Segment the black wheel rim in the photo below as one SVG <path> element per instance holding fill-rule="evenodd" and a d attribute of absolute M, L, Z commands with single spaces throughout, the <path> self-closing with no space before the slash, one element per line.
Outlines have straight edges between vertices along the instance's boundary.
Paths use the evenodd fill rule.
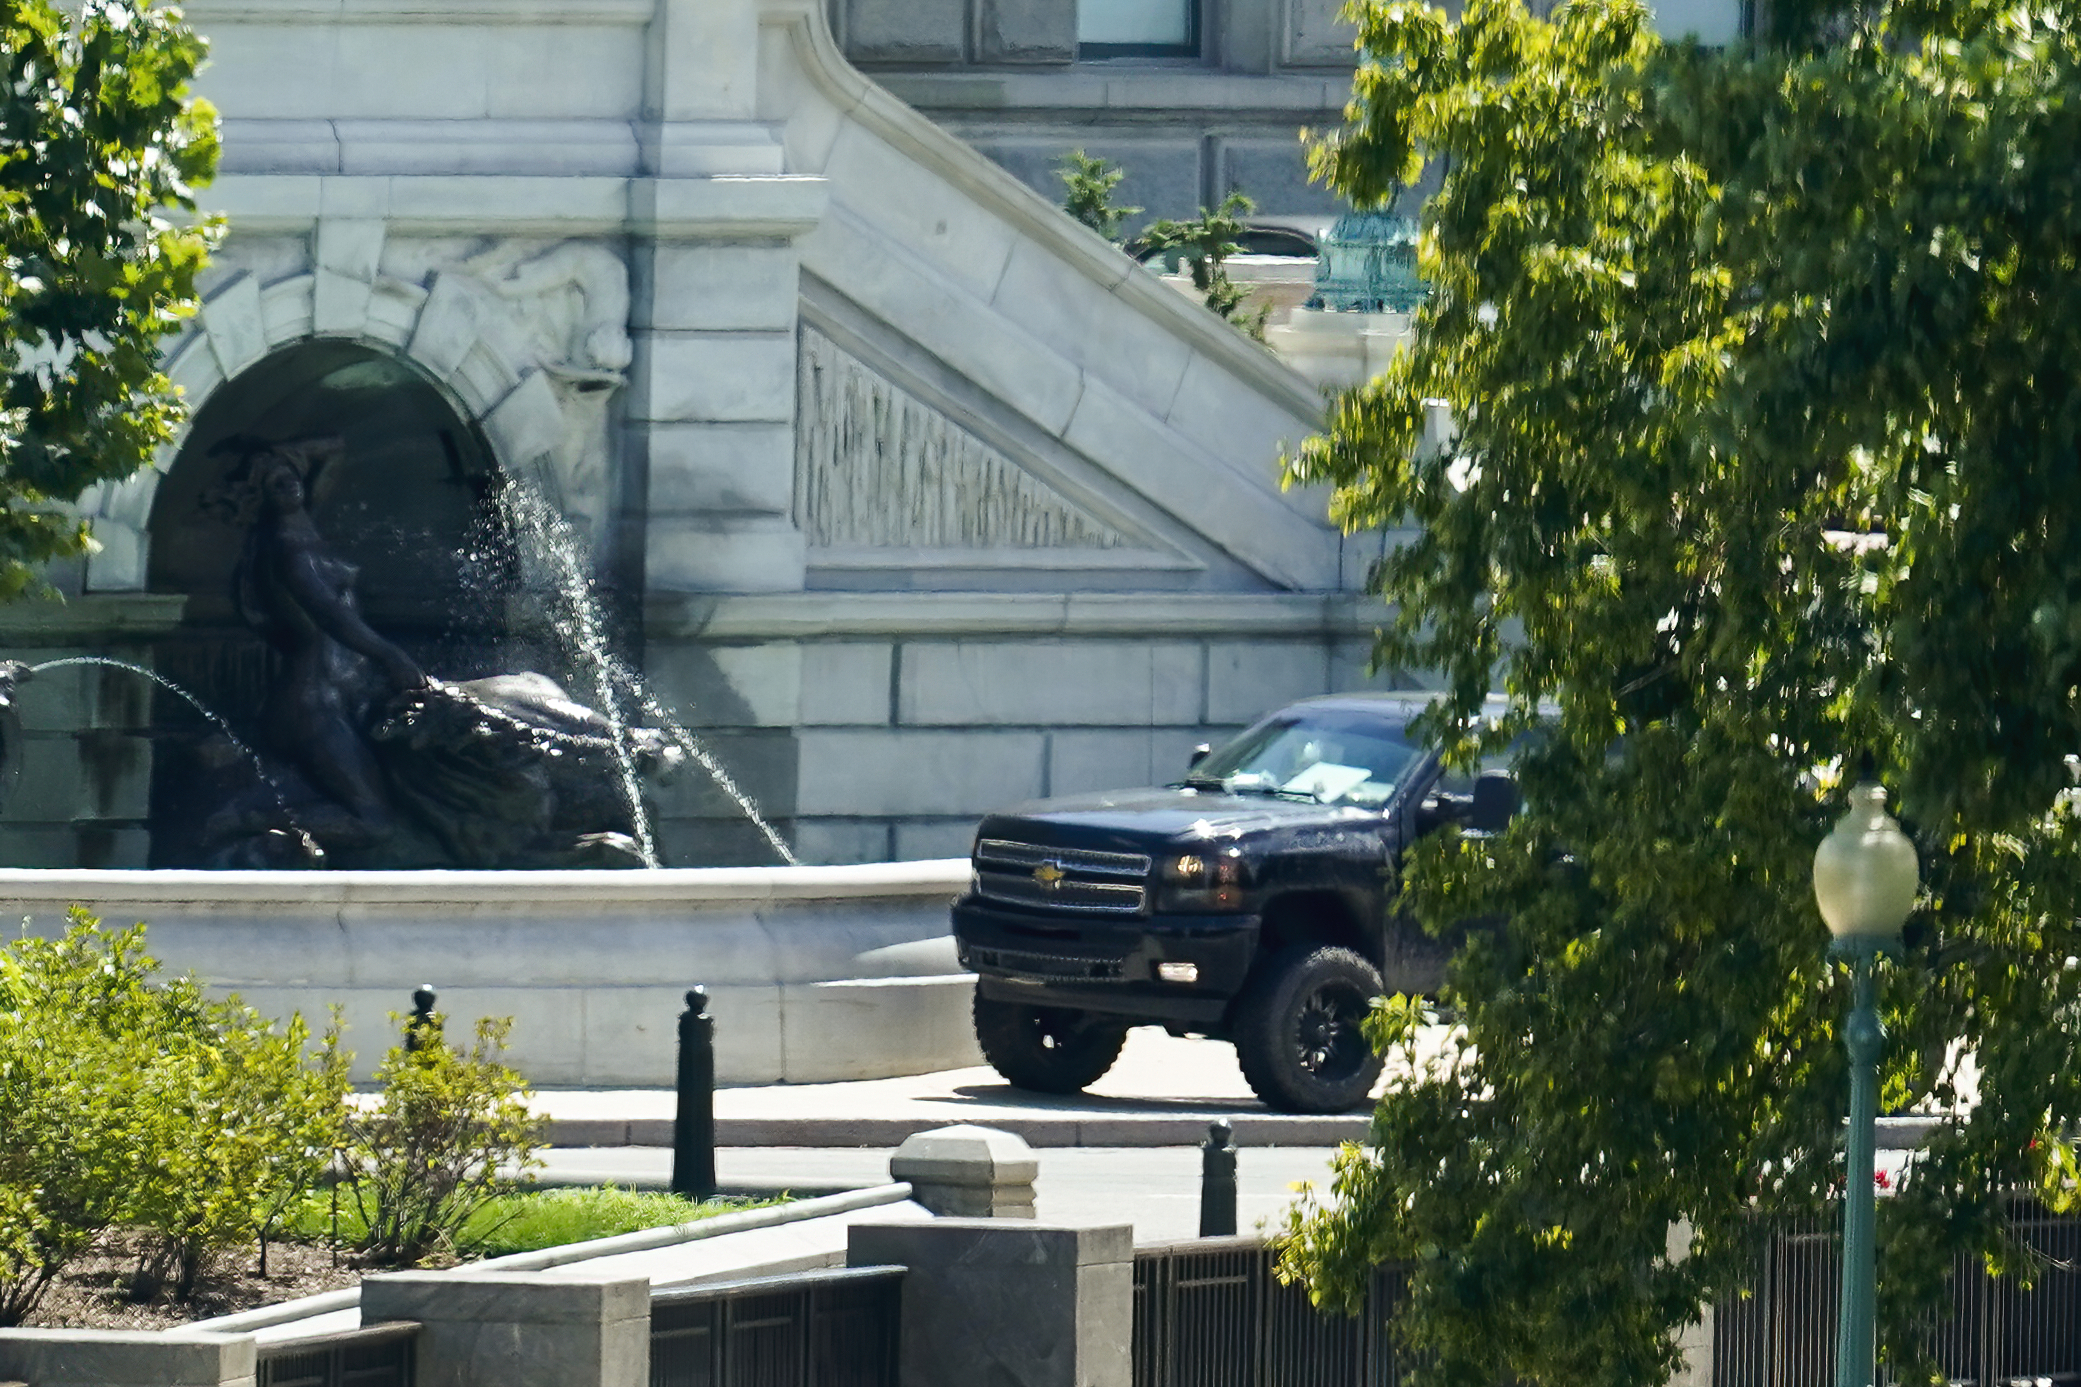
<path fill-rule="evenodd" d="M 1297 1012 L 1295 1039 L 1299 1068 L 1321 1082 L 1339 1083 L 1357 1076 L 1364 1068 L 1370 1052 L 1361 1028 L 1367 1000 L 1355 987 L 1327 982 L 1304 997 Z"/>
<path fill-rule="evenodd" d="M 1077 1013 L 1038 1008 L 1031 1019 L 1037 1047 L 1047 1051 L 1061 1051 L 1076 1044 L 1088 1027 L 1088 1022 Z"/>

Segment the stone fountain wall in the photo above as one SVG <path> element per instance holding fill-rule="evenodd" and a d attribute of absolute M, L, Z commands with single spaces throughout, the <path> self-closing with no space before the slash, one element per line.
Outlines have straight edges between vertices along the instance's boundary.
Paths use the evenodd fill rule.
<path fill-rule="evenodd" d="M 967 863 L 951 861 L 836 868 L 757 868 L 651 872 L 137 872 L 0 870 L 0 912 L 45 935 L 62 930 L 68 905 L 82 903 L 115 928 L 145 918 L 150 951 L 172 972 L 191 972 L 275 1018 L 299 1012 L 318 1030 L 338 1006 L 357 1079 L 366 1079 L 398 1032 L 390 1014 L 411 1011 L 413 989 L 431 984 L 457 1038 L 482 1015 L 512 1018 L 508 1060 L 534 1084 L 671 1088 L 675 1077 L 677 1023 L 688 987 L 706 986 L 716 1023 L 718 1080 L 727 1084 L 836 1081 L 929 1072 L 980 1063 L 968 1019 L 974 981 L 957 968 L 945 908 L 967 879 Z"/>
<path fill-rule="evenodd" d="M 135 676 L 106 667 L 68 666 L 40 674 L 22 688 L 21 711 L 25 738 L 20 779 L 7 796 L 4 817 L 0 817 L 0 860 L 14 866 L 128 868 L 146 866 L 149 851 L 148 800 L 152 759 L 150 686 Z M 182 599 L 139 594 L 74 598 L 66 603 L 0 604 L 0 646 L 7 659 L 33 663 L 91 653 L 150 664 L 153 640 L 179 621 Z"/>

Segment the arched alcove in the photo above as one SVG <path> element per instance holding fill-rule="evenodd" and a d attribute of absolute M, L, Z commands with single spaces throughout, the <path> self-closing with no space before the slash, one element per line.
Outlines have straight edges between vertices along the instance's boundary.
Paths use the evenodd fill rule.
<path fill-rule="evenodd" d="M 366 621 L 439 676 L 461 680 L 510 666 L 506 617 L 516 569 L 493 495 L 498 473 L 490 449 L 443 392 L 409 362 L 378 348 L 347 340 L 308 339 L 268 355 L 209 395 L 151 500 L 147 589 L 187 597 L 183 625 L 154 649 L 156 667 L 226 719 L 233 734 L 252 745 L 277 658 L 239 615 L 233 588 L 257 497 L 243 494 L 234 473 L 251 444 L 337 436 L 345 449 L 309 479 L 308 509 L 329 550 L 358 567 L 357 599 Z M 157 703 L 151 813 L 154 865 L 195 865 L 202 825 L 219 802 L 254 784 L 254 772 L 204 719 L 168 694 Z"/>

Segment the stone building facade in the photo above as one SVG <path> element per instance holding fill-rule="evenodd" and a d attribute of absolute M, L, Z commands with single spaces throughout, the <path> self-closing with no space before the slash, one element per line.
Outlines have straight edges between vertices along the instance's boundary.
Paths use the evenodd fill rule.
<path fill-rule="evenodd" d="M 966 140 L 1046 198 L 1060 200 L 1057 165 L 1066 150 L 1082 149 L 1125 169 L 1118 200 L 1145 209 L 1145 217 L 1182 217 L 1239 189 L 1257 202 L 1256 221 L 1314 231 L 1344 210 L 1332 193 L 1309 182 L 1300 133 L 1340 125 L 1355 63 L 1354 28 L 1341 17 L 1345 0 L 830 0 L 830 19 L 849 59 L 902 99 Z M 1662 0 L 1655 7 L 1665 33 L 1696 33 L 1704 43 L 1725 42 L 1741 31 L 1744 0 Z"/>
<path fill-rule="evenodd" d="M 223 171 L 205 198 L 232 226 L 196 319 L 166 350 L 194 421 L 152 472 L 85 498 L 100 551 L 54 577 L 67 603 L 0 609 L 0 655 L 34 660 L 87 652 L 150 666 L 229 704 L 250 703 L 266 667 L 227 590 L 239 539 L 214 502 L 231 438 L 337 431 L 349 448 L 321 526 L 360 533 L 361 594 L 372 624 L 421 649 L 435 675 L 482 673 L 520 639 L 501 588 L 458 580 L 480 543 L 472 507 L 495 477 L 521 478 L 569 524 L 612 611 L 616 646 L 812 863 L 960 854 L 978 814 L 1026 796 L 1159 780 L 1179 772 L 1190 749 L 1293 697 L 1363 685 L 1374 615 L 1360 589 L 1388 536 L 1344 536 L 1326 520 L 1323 496 L 1280 487 L 1278 458 L 1320 424 L 1320 397 L 1281 362 L 1063 215 L 1035 189 L 1057 143 L 1095 113 L 1178 157 L 1128 160 L 1189 202 L 1288 145 L 1277 129 L 1342 99 L 1329 0 L 1204 0 L 1189 54 L 1087 59 L 1063 10 L 1017 0 L 841 0 L 836 33 L 820 0 L 193 0 L 188 14 L 213 45 L 202 88 L 224 115 Z M 175 700 L 115 668 L 69 666 L 39 675 L 26 694 L 27 775 L 0 815 L 0 863 L 123 867 L 169 863 L 197 777 L 245 774 Z M 670 865 L 771 861 L 768 847 L 713 780 L 695 771 L 657 792 L 658 847 Z M 178 759 L 176 743 L 217 747 L 215 762 Z M 1156 210 L 1184 204 L 1129 187 Z"/>
<path fill-rule="evenodd" d="M 210 689 L 251 689 L 264 674 L 225 591 L 238 536 L 209 505 L 225 439 L 330 428 L 349 441 L 329 535 L 354 514 L 381 520 L 357 558 L 369 620 L 411 644 L 465 616 L 428 575 L 470 546 L 465 501 L 491 474 L 525 479 L 587 540 L 626 653 L 810 862 L 959 853 L 977 813 L 1028 795 L 1159 778 L 1180 768 L 1190 746 L 1291 696 L 1360 682 L 1370 619 L 1356 589 L 1381 538 L 1348 539 L 1326 522 L 1322 496 L 1281 490 L 1276 459 L 1318 425 L 1320 399 L 1275 358 L 1132 263 L 848 63 L 814 0 L 356 0 L 198 0 L 190 15 L 213 45 L 202 87 L 224 115 L 224 166 L 206 199 L 232 226 L 191 328 L 168 345 L 169 370 L 195 409 L 189 431 L 152 472 L 86 498 L 101 550 L 61 582 L 67 605 L 0 613 L 7 654 L 113 653 Z M 167 697 L 147 698 L 122 671 L 68 667 L 30 685 L 35 786 L 0 817 L 0 856 L 18 865 L 164 863 L 166 781 L 239 769 L 170 770 Z M 765 845 L 708 777 L 692 772 L 658 794 L 659 848 L 672 864 L 771 860 Z"/>

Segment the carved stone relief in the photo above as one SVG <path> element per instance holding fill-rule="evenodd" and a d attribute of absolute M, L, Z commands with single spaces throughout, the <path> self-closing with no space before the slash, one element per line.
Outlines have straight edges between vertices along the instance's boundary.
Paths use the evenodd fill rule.
<path fill-rule="evenodd" d="M 552 243 L 500 240 L 454 261 L 429 267 L 429 309 L 420 316 L 422 331 L 438 306 L 453 316 L 450 331 L 474 329 L 477 342 L 465 346 L 455 369 L 470 370 L 472 354 L 494 357 L 518 378 L 483 420 L 504 463 L 544 492 L 578 529 L 600 542 L 607 521 L 610 459 L 608 413 L 612 392 L 623 384 L 632 352 L 627 330 L 630 302 L 627 269 L 620 256 L 601 244 L 577 241 Z M 477 362 L 479 372 L 495 363 Z"/>
<path fill-rule="evenodd" d="M 800 340 L 798 421 L 796 435 L 796 521 L 812 549 L 899 548 L 917 550 L 1055 549 L 1106 550 L 1133 546 L 1137 541 L 1087 511 L 1003 454 L 876 372 L 812 327 L 803 327 Z"/>
<path fill-rule="evenodd" d="M 440 239 L 392 237 L 380 220 L 321 221 L 314 236 L 237 238 L 215 259 L 198 322 L 171 351 L 167 369 L 195 409 L 220 385 L 276 349 L 315 334 L 349 336 L 387 344 L 448 389 L 483 428 L 504 468 L 537 486 L 597 546 L 609 518 L 610 402 L 630 361 L 628 272 L 620 254 L 597 242 L 511 238 Z M 108 557 L 89 566 L 88 585 L 95 590 L 133 590 L 144 584 L 143 526 L 157 481 L 157 472 L 82 499 Z"/>

